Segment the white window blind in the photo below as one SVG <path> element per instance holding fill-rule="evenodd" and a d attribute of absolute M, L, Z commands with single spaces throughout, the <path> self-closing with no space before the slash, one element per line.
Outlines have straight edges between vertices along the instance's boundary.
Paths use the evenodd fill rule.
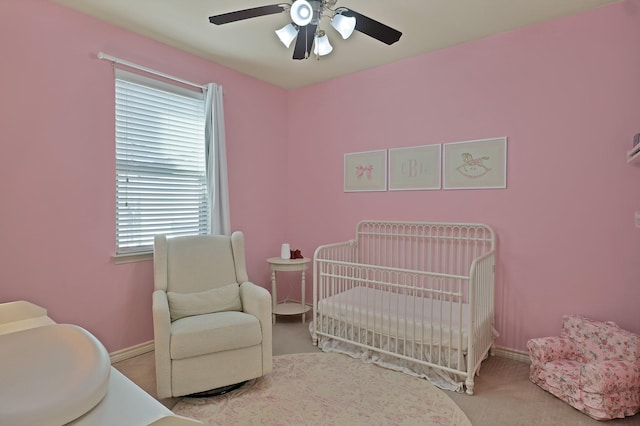
<path fill-rule="evenodd" d="M 116 249 L 117 255 L 152 251 L 154 235 L 162 233 L 170 236 L 181 235 L 203 235 L 209 233 L 209 211 L 205 160 L 204 111 L 204 100 L 202 94 L 128 72 L 116 69 Z"/>

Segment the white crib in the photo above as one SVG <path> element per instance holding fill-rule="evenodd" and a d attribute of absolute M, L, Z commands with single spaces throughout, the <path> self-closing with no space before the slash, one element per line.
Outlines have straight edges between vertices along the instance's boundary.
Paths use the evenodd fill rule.
<path fill-rule="evenodd" d="M 373 360 L 409 372 L 431 378 L 425 371 L 434 371 L 456 384 L 453 390 L 462 390 L 464 384 L 469 395 L 473 394 L 475 374 L 493 346 L 494 338 L 494 296 L 495 234 L 488 225 L 479 224 L 370 221 L 362 221 L 357 226 L 356 240 L 319 246 L 314 255 L 313 304 L 313 321 L 310 328 L 314 345 L 319 344 L 326 350 L 330 342 L 355 348 L 375 355 Z"/>

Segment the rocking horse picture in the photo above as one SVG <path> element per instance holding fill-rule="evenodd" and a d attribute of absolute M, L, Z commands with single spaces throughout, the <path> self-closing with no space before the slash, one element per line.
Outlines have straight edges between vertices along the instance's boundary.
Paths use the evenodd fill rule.
<path fill-rule="evenodd" d="M 506 137 L 499 138 L 443 144 L 443 189 L 475 189 L 506 188 L 506 163 L 507 156 Z"/>

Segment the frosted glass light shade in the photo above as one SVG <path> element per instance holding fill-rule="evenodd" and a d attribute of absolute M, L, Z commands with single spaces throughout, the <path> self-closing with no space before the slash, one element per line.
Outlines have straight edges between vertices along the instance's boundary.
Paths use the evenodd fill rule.
<path fill-rule="evenodd" d="M 329 54 L 333 49 L 330 43 L 328 38 L 325 33 L 321 31 L 320 36 L 315 36 L 314 50 L 314 54 L 322 56 Z"/>
<path fill-rule="evenodd" d="M 292 42 L 296 37 L 298 33 L 298 29 L 292 24 L 287 24 L 286 26 L 280 29 L 275 31 L 279 38 L 282 43 L 288 48 Z"/>
<path fill-rule="evenodd" d="M 348 17 L 341 14 L 337 14 L 331 19 L 331 24 L 341 35 L 345 39 L 349 38 L 353 32 L 355 28 L 356 24 L 356 17 Z"/>
<path fill-rule="evenodd" d="M 313 17 L 313 10 L 309 2 L 305 0 L 296 0 L 291 7 L 290 14 L 293 22 L 299 26 L 305 26 L 310 23 Z"/>

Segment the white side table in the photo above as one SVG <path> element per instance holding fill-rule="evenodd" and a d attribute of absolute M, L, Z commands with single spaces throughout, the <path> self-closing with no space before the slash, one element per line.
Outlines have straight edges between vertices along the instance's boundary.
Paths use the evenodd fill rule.
<path fill-rule="evenodd" d="M 311 308 L 305 304 L 305 272 L 311 259 L 307 258 L 299 259 L 283 259 L 278 257 L 266 259 L 270 266 L 271 274 L 273 313 L 273 322 L 275 325 L 276 319 L 276 315 L 295 315 L 302 314 L 302 322 L 305 323 L 305 315 Z M 277 292 L 276 271 L 301 271 L 301 302 L 290 302 L 286 301 L 282 303 L 277 303 Z"/>

